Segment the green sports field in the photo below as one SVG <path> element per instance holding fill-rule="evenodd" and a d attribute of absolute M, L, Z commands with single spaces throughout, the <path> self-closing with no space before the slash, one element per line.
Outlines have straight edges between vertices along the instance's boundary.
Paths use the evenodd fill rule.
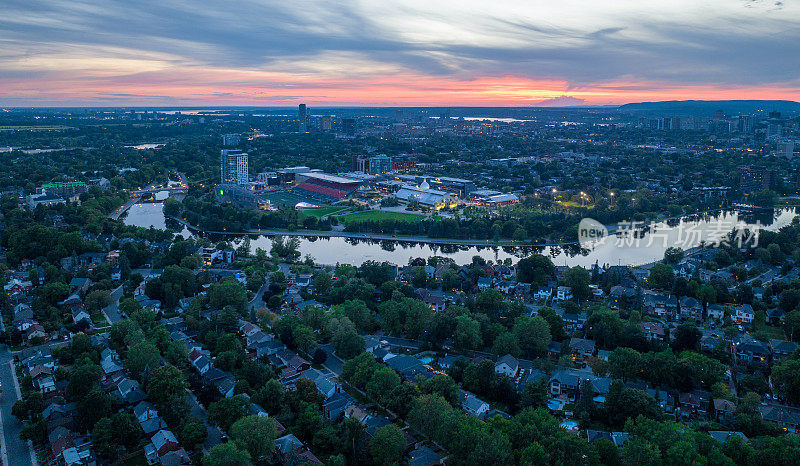
<path fill-rule="evenodd" d="M 294 207 L 297 203 L 304 202 L 308 202 L 319 205 L 318 202 L 311 201 L 304 197 L 292 192 L 284 191 L 279 191 L 277 192 L 273 192 L 262 195 L 263 198 L 269 200 L 273 205 L 281 207 Z"/>
<path fill-rule="evenodd" d="M 364 211 L 343 215 L 336 218 L 345 223 L 367 221 L 374 221 L 391 220 L 407 222 L 417 222 L 423 220 L 425 216 L 416 214 L 400 212 L 374 211 Z"/>
<path fill-rule="evenodd" d="M 301 216 L 312 216 L 318 218 L 328 215 L 335 214 L 340 212 L 343 213 L 352 207 L 345 205 L 332 205 L 328 206 L 310 209 L 306 209 L 301 211 Z"/>

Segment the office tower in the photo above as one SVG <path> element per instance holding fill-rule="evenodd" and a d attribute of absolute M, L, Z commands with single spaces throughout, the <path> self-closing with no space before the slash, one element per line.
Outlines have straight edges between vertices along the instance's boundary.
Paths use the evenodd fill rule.
<path fill-rule="evenodd" d="M 379 155 L 370 158 L 368 168 L 365 172 L 372 174 L 383 174 L 388 173 L 392 171 L 392 159 L 385 155 Z"/>
<path fill-rule="evenodd" d="M 307 109 L 306 104 L 300 104 L 298 108 L 299 132 L 302 133 L 306 133 L 308 130 L 308 113 Z"/>
<path fill-rule="evenodd" d="M 222 142 L 223 146 L 229 147 L 238 145 L 240 141 L 240 138 L 238 134 L 233 133 L 231 134 L 226 134 L 222 136 Z"/>
<path fill-rule="evenodd" d="M 775 170 L 771 170 L 760 168 L 752 168 L 742 167 L 740 170 L 740 187 L 743 193 L 748 193 L 757 192 L 765 190 L 775 189 L 777 180 Z"/>
<path fill-rule="evenodd" d="M 753 117 L 749 115 L 741 115 L 738 120 L 737 131 L 744 134 L 749 134 L 753 132 Z"/>
<path fill-rule="evenodd" d="M 783 135 L 783 129 L 780 123 L 771 122 L 767 124 L 766 133 L 766 138 L 768 139 L 781 138 Z"/>
<path fill-rule="evenodd" d="M 775 155 L 782 156 L 788 158 L 792 158 L 794 154 L 795 145 L 795 141 L 791 139 L 788 139 L 777 142 L 777 154 Z"/>
<path fill-rule="evenodd" d="M 237 150 L 221 150 L 221 184 L 232 184 L 245 185 L 249 182 L 248 175 L 248 169 L 249 159 L 248 154 Z"/>
<path fill-rule="evenodd" d="M 354 118 L 342 118 L 342 130 L 344 134 L 351 135 L 355 135 L 355 129 L 356 123 Z"/>
<path fill-rule="evenodd" d="M 332 127 L 332 117 L 329 115 L 324 115 L 326 116 L 322 116 L 320 123 L 320 129 L 323 131 L 331 131 Z"/>

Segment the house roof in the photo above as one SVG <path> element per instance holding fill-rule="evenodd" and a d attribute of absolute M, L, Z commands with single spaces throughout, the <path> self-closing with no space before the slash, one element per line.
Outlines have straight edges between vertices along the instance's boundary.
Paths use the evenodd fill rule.
<path fill-rule="evenodd" d="M 518 360 L 509 354 L 505 354 L 507 355 L 500 357 L 495 364 L 495 368 L 499 367 L 501 364 L 505 364 L 513 370 L 516 371 L 519 366 Z"/>

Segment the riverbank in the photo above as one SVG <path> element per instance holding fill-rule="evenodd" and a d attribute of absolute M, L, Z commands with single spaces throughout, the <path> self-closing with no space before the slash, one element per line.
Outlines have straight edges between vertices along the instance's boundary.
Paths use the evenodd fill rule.
<path fill-rule="evenodd" d="M 179 218 L 168 216 L 166 217 L 179 223 L 187 229 L 191 231 L 206 234 L 237 236 L 260 235 L 269 237 L 280 236 L 311 238 L 323 237 L 328 238 L 346 238 L 385 241 L 391 241 L 427 244 L 462 246 L 518 247 L 532 247 L 575 246 L 579 242 L 537 243 L 510 240 L 504 241 L 478 240 L 465 240 L 441 238 L 365 233 L 357 233 L 331 230 L 327 231 L 304 230 L 256 229 L 240 232 L 224 230 L 220 231 L 209 230 L 194 226 Z"/>

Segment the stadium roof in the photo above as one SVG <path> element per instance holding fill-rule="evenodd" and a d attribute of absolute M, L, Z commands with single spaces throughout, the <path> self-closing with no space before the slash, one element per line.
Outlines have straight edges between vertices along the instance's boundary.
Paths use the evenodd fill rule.
<path fill-rule="evenodd" d="M 301 175 L 311 178 L 317 179 L 334 183 L 347 184 L 352 184 L 361 182 L 358 180 L 323 173 L 304 173 Z"/>

